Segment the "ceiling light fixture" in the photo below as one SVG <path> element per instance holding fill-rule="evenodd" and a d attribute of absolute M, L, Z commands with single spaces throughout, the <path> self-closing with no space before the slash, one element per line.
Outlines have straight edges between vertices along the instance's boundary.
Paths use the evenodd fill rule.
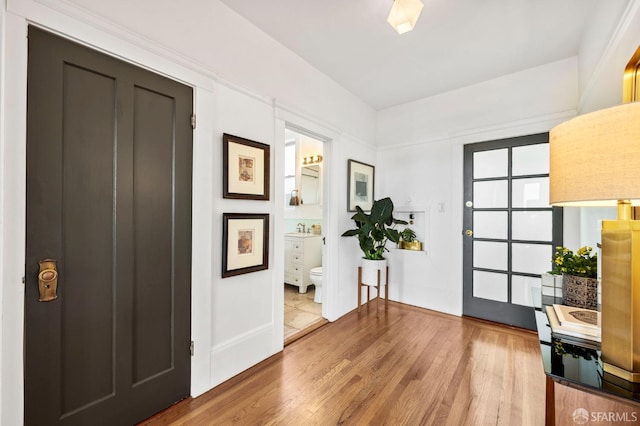
<path fill-rule="evenodd" d="M 398 34 L 402 34 L 413 29 L 423 7 L 423 3 L 419 0 L 394 0 L 394 3 L 388 16 L 387 21 L 394 29 Z"/>

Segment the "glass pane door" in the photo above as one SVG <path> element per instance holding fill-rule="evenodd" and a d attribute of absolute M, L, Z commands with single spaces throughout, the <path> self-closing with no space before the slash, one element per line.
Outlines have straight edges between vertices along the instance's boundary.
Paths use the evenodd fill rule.
<path fill-rule="evenodd" d="M 535 330 L 535 321 L 532 306 L 532 288 L 540 287 L 540 274 L 551 269 L 551 260 L 554 246 L 562 244 L 562 211 L 548 205 L 548 133 L 467 145 L 465 145 L 465 184 L 464 243 L 464 315 L 472 316 Z"/>

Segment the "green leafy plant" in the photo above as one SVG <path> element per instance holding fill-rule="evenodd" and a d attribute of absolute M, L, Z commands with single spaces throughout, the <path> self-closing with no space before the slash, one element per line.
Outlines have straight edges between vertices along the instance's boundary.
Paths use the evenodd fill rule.
<path fill-rule="evenodd" d="M 555 251 L 553 259 L 553 265 L 552 274 L 565 274 L 591 278 L 597 278 L 597 253 L 591 254 L 593 250 L 592 247 L 586 246 L 581 247 L 576 253 L 566 247 L 558 246 Z"/>
<path fill-rule="evenodd" d="M 411 242 L 415 241 L 416 235 L 415 230 L 414 232 L 411 228 L 405 227 L 400 233 L 400 234 L 402 241 Z"/>
<path fill-rule="evenodd" d="M 393 218 L 393 212 L 394 206 L 392 201 L 389 197 L 374 201 L 369 215 L 358 206 L 356 206 L 357 213 L 352 216 L 357 228 L 345 231 L 342 235 L 343 237 L 354 236 L 358 238 L 360 248 L 363 252 L 366 259 L 375 260 L 384 260 L 384 252 L 387 241 L 398 243 L 400 239 L 400 233 L 394 228 L 396 224 L 408 224 L 405 221 Z"/>

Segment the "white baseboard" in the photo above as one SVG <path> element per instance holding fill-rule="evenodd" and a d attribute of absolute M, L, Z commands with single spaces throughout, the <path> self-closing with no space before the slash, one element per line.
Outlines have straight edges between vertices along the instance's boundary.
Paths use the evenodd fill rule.
<path fill-rule="evenodd" d="M 212 348 L 210 357 L 211 361 L 211 372 L 210 383 L 212 388 L 218 385 L 262 361 L 275 353 L 271 353 L 266 349 L 273 347 L 274 323 L 269 323 L 251 330 Z"/>

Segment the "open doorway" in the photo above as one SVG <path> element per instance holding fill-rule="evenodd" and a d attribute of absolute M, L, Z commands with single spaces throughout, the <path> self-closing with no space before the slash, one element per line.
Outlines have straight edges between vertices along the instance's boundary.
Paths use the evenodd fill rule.
<path fill-rule="evenodd" d="M 285 202 L 284 225 L 285 237 L 284 252 L 284 337 L 285 345 L 328 322 L 322 317 L 323 294 L 322 290 L 323 264 L 323 171 L 324 160 L 323 155 L 323 142 L 288 128 L 285 131 L 285 160 L 284 183 Z"/>

